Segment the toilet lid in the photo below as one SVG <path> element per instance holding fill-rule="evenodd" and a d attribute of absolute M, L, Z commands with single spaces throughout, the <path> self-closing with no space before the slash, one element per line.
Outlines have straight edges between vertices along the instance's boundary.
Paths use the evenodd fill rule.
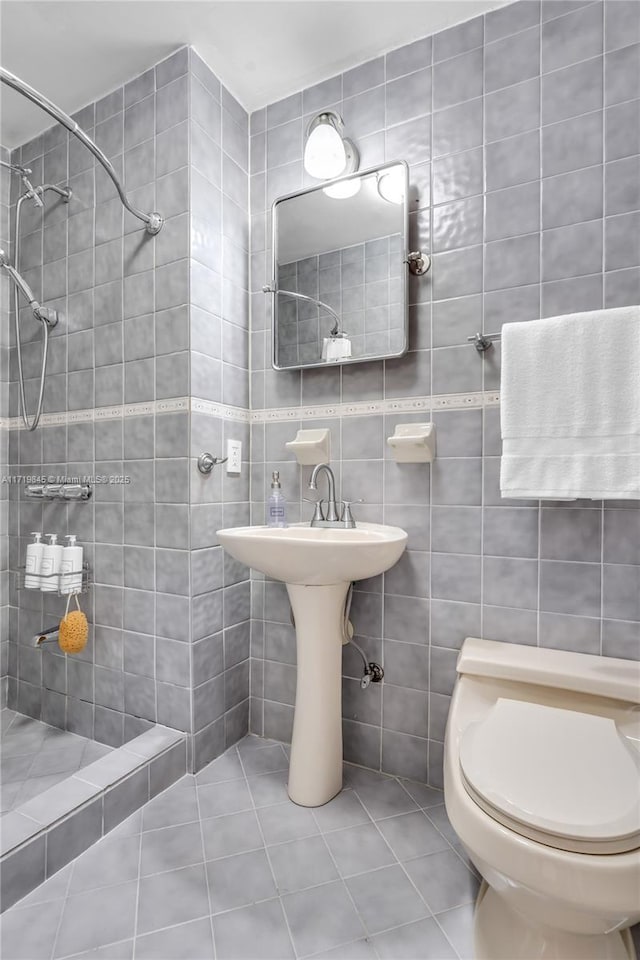
<path fill-rule="evenodd" d="M 500 698 L 481 720 L 469 725 L 460 741 L 460 764 L 467 791 L 491 815 L 519 833 L 563 849 L 601 853 L 618 852 L 640 848 L 640 757 L 619 733 L 612 719 L 539 704 Z"/>

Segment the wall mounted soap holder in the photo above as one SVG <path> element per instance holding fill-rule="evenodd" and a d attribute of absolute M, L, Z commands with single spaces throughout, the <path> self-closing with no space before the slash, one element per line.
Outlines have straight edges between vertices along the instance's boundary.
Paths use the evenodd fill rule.
<path fill-rule="evenodd" d="M 393 436 L 387 438 L 387 444 L 391 448 L 394 459 L 398 462 L 405 463 L 431 463 L 435 457 L 436 451 L 436 442 L 435 425 L 431 423 L 412 423 L 396 425 Z"/>
<path fill-rule="evenodd" d="M 315 465 L 330 462 L 330 432 L 328 428 L 320 428 L 318 429 L 304 429 L 298 430 L 295 439 L 286 443 L 286 448 L 294 453 L 299 464 L 304 465 Z"/>

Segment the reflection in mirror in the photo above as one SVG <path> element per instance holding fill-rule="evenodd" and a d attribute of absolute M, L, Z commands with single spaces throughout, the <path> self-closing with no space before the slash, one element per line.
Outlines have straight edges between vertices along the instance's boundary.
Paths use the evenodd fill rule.
<path fill-rule="evenodd" d="M 265 290 L 273 295 L 273 367 L 283 369 L 355 362 L 402 355 L 407 350 L 407 270 L 408 170 L 405 162 L 395 162 L 275 201 L 273 208 L 273 281 Z"/>

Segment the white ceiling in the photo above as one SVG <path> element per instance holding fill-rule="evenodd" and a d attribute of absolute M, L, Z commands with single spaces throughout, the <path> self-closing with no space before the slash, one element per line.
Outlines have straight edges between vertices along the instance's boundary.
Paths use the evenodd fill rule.
<path fill-rule="evenodd" d="M 22 78 L 70 113 L 121 85 L 183 44 L 191 43 L 249 112 L 389 50 L 504 4 L 507 0 L 255 0 L 2 0 L 0 7 L 0 60 L 3 66 Z M 0 141 L 9 148 L 24 142 L 51 125 L 48 117 L 17 94 L 2 85 Z"/>

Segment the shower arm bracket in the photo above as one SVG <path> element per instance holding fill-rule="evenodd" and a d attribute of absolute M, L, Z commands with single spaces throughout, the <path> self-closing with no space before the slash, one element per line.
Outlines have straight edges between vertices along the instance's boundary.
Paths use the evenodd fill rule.
<path fill-rule="evenodd" d="M 59 321 L 58 314 L 56 310 L 52 308 L 43 307 L 35 302 L 29 305 L 32 307 L 34 317 L 47 326 L 50 330 L 56 327 Z"/>
<path fill-rule="evenodd" d="M 164 218 L 159 213 L 155 212 L 148 215 L 148 219 L 145 225 L 146 232 L 150 235 L 155 236 L 160 232 L 164 223 Z"/>

